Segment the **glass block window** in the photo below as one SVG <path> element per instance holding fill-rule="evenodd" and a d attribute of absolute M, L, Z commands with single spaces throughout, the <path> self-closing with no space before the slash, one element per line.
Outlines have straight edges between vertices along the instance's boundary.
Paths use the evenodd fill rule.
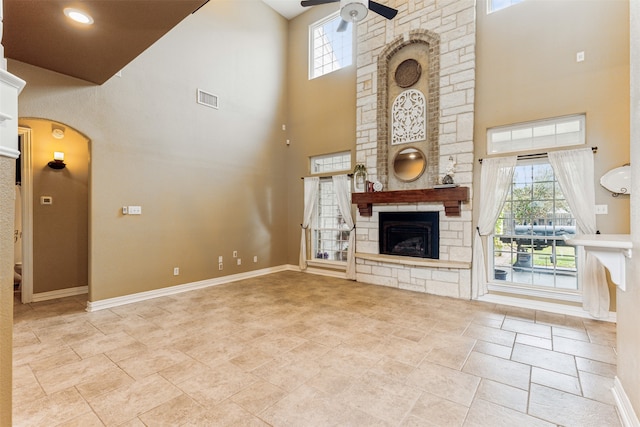
<path fill-rule="evenodd" d="M 352 34 L 354 25 L 350 23 L 344 31 L 338 32 L 337 29 L 342 19 L 337 12 L 309 26 L 309 79 L 313 79 L 334 71 L 351 65 L 353 61 L 353 47 Z"/>
<path fill-rule="evenodd" d="M 515 171 L 509 194 L 495 226 L 493 241 L 493 283 L 565 292 L 577 292 L 578 288 L 576 247 L 564 244 L 564 236 L 576 234 L 576 221 L 558 184 L 550 163 L 545 159 L 519 161 Z"/>
<path fill-rule="evenodd" d="M 487 150 L 488 154 L 509 153 L 579 145 L 585 144 L 585 114 L 548 119 L 492 128 L 487 130 Z"/>

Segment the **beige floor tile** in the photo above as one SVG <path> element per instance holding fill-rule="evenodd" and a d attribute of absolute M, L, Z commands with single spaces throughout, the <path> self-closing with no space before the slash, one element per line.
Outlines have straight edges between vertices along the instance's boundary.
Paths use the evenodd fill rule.
<path fill-rule="evenodd" d="M 491 343 L 484 341 L 478 340 L 475 345 L 473 349 L 475 351 L 486 354 L 507 359 L 511 359 L 512 347 L 510 346 L 504 346 L 497 344 Z"/>
<path fill-rule="evenodd" d="M 143 378 L 161 371 L 177 364 L 194 361 L 189 356 L 177 350 L 165 348 L 152 348 L 140 353 L 118 362 L 118 366 L 135 379 Z"/>
<path fill-rule="evenodd" d="M 516 335 L 515 332 L 498 329 L 475 324 L 472 324 L 468 329 L 464 331 L 464 336 L 465 336 L 492 343 L 505 346 L 512 346 L 515 340 Z"/>
<path fill-rule="evenodd" d="M 507 318 L 503 323 L 501 329 L 518 333 L 534 336 L 545 339 L 551 339 L 551 328 L 550 326 L 513 319 Z"/>
<path fill-rule="evenodd" d="M 552 340 L 538 337 L 521 333 L 517 333 L 515 342 L 517 343 L 535 347 L 544 348 L 542 349 L 552 350 Z"/>
<path fill-rule="evenodd" d="M 414 420 L 406 423 L 402 425 L 420 425 L 449 426 L 453 427 L 458 426 L 462 426 L 469 408 L 465 406 L 442 398 L 433 394 L 424 392 L 416 402 L 411 411 L 410 415 Z"/>
<path fill-rule="evenodd" d="M 513 350 L 511 359 L 515 361 L 570 375 L 577 376 L 577 372 L 575 364 L 575 358 L 569 354 L 565 354 L 526 345 L 519 344 L 515 344 Z"/>
<path fill-rule="evenodd" d="M 581 390 L 580 383 L 577 377 L 543 369 L 536 366 L 532 367 L 531 382 L 559 390 L 578 395 L 582 395 Z"/>
<path fill-rule="evenodd" d="M 580 427 L 587 426 L 596 426 L 600 427 L 613 426 L 621 426 L 615 408 L 612 406 L 572 394 L 535 384 L 532 383 L 530 393 L 529 414 L 559 425 Z"/>
<path fill-rule="evenodd" d="M 104 425 L 97 415 L 93 412 L 89 412 L 73 419 L 62 423 L 57 425 L 56 427 L 100 427 L 104 426 Z"/>
<path fill-rule="evenodd" d="M 407 380 L 407 384 L 440 397 L 468 407 L 472 401 L 480 381 L 480 377 L 474 375 L 438 365 L 428 362 L 424 362 L 410 374 Z"/>
<path fill-rule="evenodd" d="M 115 349 L 133 344 L 137 342 L 134 338 L 123 332 L 117 332 L 109 335 L 97 334 L 85 340 L 77 341 L 69 345 L 82 359 L 87 358 L 101 353 L 105 353 Z"/>
<path fill-rule="evenodd" d="M 180 389 L 201 405 L 208 406 L 214 406 L 258 381 L 258 377 L 246 373 L 231 363 L 227 362 L 218 366 L 214 369 L 209 369 L 208 372 L 200 376 L 193 377 L 177 385 Z"/>
<path fill-rule="evenodd" d="M 287 395 L 286 391 L 265 381 L 258 381 L 239 392 L 231 397 L 231 400 L 255 416 Z"/>
<path fill-rule="evenodd" d="M 610 364 L 617 364 L 617 359 L 613 347 L 606 345 L 601 345 L 559 337 L 554 337 L 554 350 L 557 352 L 565 353 Z"/>
<path fill-rule="evenodd" d="M 460 336 L 456 336 L 440 337 L 436 342 L 430 342 L 429 335 L 423 340 L 427 342 L 434 347 L 426 356 L 424 360 L 451 368 L 459 370 L 461 369 L 477 342 L 476 339 Z"/>
<path fill-rule="evenodd" d="M 509 386 L 501 383 L 486 379 L 483 379 L 476 395 L 476 399 L 481 399 L 524 413 L 526 413 L 528 402 L 528 391 Z"/>
<path fill-rule="evenodd" d="M 579 371 L 579 376 L 582 387 L 583 396 L 592 399 L 611 405 L 616 405 L 612 390 L 614 383 L 613 377 L 605 377 L 587 372 Z"/>
<path fill-rule="evenodd" d="M 13 424 L 16 426 L 43 426 L 47 427 L 67 422 L 80 416 L 91 412 L 91 408 L 78 392 L 72 387 L 24 404 L 16 402 L 13 408 Z"/>
<path fill-rule="evenodd" d="M 468 413 L 464 426 L 467 427 L 512 427 L 516 426 L 539 427 L 554 427 L 556 425 L 545 421 L 505 407 L 480 399 L 476 399 L 473 403 Z"/>
<path fill-rule="evenodd" d="M 492 380 L 525 390 L 529 388 L 530 372 L 530 366 L 525 364 L 520 363 L 473 351 L 464 366 L 462 371 L 476 376 Z"/>
<path fill-rule="evenodd" d="M 561 337 L 578 340 L 588 342 L 590 341 L 589 337 L 585 330 L 568 329 L 560 327 L 552 327 L 552 335 L 555 337 Z"/>
<path fill-rule="evenodd" d="M 191 425 L 197 425 L 207 419 L 206 408 L 196 402 L 185 394 L 182 394 L 136 417 L 140 420 L 147 426 L 168 426 Z"/>
<path fill-rule="evenodd" d="M 141 379 L 131 384 L 100 395 L 90 399 L 89 402 L 96 413 L 105 424 L 109 426 L 121 424 L 134 418 L 182 394 L 181 390 L 174 386 L 159 375 L 155 374 Z"/>
<path fill-rule="evenodd" d="M 601 362 L 589 359 L 582 358 L 580 357 L 576 357 L 576 364 L 579 371 L 583 371 L 588 372 L 602 376 L 610 378 L 614 378 L 617 373 L 617 369 L 616 365 Z"/>
<path fill-rule="evenodd" d="M 81 383 L 94 376 L 108 370 L 116 367 L 116 365 L 104 355 L 100 354 L 89 358 L 59 366 L 49 369 L 35 372 L 36 377 L 46 393 L 49 394 L 69 388 Z"/>
<path fill-rule="evenodd" d="M 136 381 L 118 367 L 114 366 L 102 372 L 87 378 L 82 382 L 77 384 L 76 388 L 85 399 L 90 400 L 103 394 L 125 386 L 129 386 Z"/>

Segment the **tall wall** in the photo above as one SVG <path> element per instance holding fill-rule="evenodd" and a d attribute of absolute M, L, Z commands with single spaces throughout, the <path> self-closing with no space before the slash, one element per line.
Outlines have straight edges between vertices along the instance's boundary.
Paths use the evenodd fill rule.
<path fill-rule="evenodd" d="M 356 114 L 356 64 L 309 81 L 308 74 L 308 26 L 338 10 L 337 3 L 313 7 L 289 22 L 288 61 L 288 108 L 287 133 L 281 138 L 290 140 L 290 144 L 287 148 L 287 184 L 289 223 L 287 244 L 288 250 L 287 260 L 289 264 L 298 265 L 300 239 L 300 225 L 303 215 L 303 183 L 301 177 L 309 175 L 309 156 L 348 151 L 352 151 L 352 162 L 355 166 Z"/>
<path fill-rule="evenodd" d="M 9 61 L 9 70 L 30 82 L 20 99 L 20 116 L 45 118 L 67 124 L 91 139 L 89 300 L 94 301 L 285 264 L 287 249 L 287 222 L 285 170 L 286 147 L 282 142 L 281 126 L 286 116 L 286 96 L 287 21 L 262 2 L 212 1 L 187 18 L 122 70 L 122 77 L 114 76 L 103 85 L 97 86 L 15 61 Z M 216 110 L 196 103 L 197 88 L 219 95 L 220 108 Z M 124 205 L 142 205 L 142 216 L 122 215 Z M 243 263 L 239 267 L 231 255 L 236 250 Z M 224 256 L 224 270 L 218 271 L 218 256 Z M 174 267 L 180 267 L 180 276 L 173 276 Z"/>
<path fill-rule="evenodd" d="M 632 176 L 636 177 L 632 182 L 631 207 L 631 234 L 633 245 L 633 258 L 627 260 L 628 273 L 627 278 L 627 290 L 618 296 L 617 327 L 617 349 L 618 353 L 617 368 L 617 376 L 636 414 L 636 420 L 640 418 L 640 334 L 638 328 L 640 323 L 640 264 L 637 259 L 640 248 L 640 182 L 637 178 L 640 174 L 640 2 L 630 1 L 630 42 L 631 99 L 630 126 L 631 137 L 630 141 Z"/>
<path fill-rule="evenodd" d="M 629 196 L 614 197 L 599 184 L 599 178 L 609 170 L 629 162 L 629 41 L 628 2 L 620 0 L 603 2 L 583 0 L 555 2 L 543 1 L 526 1 L 490 14 L 486 14 L 487 0 L 478 0 L 477 78 L 474 150 L 476 158 L 486 157 L 486 133 L 488 128 L 503 125 L 586 112 L 586 143 L 599 148 L 595 157 L 596 204 L 608 204 L 608 215 L 597 215 L 597 227 L 603 233 L 629 233 Z M 616 290 L 614 285 L 610 285 L 611 310 L 615 311 Z M 576 62 L 576 53 L 585 52 L 585 62 Z M 475 169 L 474 179 L 479 180 L 480 168 Z"/>

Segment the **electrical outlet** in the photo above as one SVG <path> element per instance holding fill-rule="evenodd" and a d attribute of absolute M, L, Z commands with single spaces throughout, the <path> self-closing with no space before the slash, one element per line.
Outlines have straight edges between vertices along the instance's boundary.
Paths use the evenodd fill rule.
<path fill-rule="evenodd" d="M 180 270 L 179 267 L 174 267 L 173 271 L 173 275 L 176 276 L 178 276 L 180 274 Z"/>
<path fill-rule="evenodd" d="M 218 259 L 218 263 L 222 263 L 223 261 L 223 256 L 219 256 Z"/>
<path fill-rule="evenodd" d="M 595 205 L 595 214 L 599 215 L 602 214 L 608 214 L 608 205 L 604 204 L 602 205 Z"/>
<path fill-rule="evenodd" d="M 237 265 L 241 265 L 241 260 L 239 257 L 237 260 Z"/>
<path fill-rule="evenodd" d="M 233 258 L 237 258 L 238 256 L 238 251 L 233 251 Z"/>
<path fill-rule="evenodd" d="M 128 206 L 128 214 L 131 215 L 141 215 L 142 213 L 142 211 L 141 206 Z"/>
<path fill-rule="evenodd" d="M 583 51 L 578 51 L 576 55 L 576 62 L 583 62 L 585 59 L 585 52 Z"/>
<path fill-rule="evenodd" d="M 219 263 L 219 269 L 220 271 L 223 270 L 223 263 Z"/>
<path fill-rule="evenodd" d="M 258 257 L 256 256 L 253 257 L 253 262 L 256 263 L 258 262 Z"/>

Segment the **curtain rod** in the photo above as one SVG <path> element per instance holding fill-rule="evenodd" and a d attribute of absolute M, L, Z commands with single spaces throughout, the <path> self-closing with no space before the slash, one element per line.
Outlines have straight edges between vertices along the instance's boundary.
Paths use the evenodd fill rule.
<path fill-rule="evenodd" d="M 335 176 L 340 175 L 342 174 L 326 174 L 322 175 L 313 175 L 320 178 L 329 178 Z M 353 177 L 353 173 L 350 173 L 346 175 L 351 178 Z M 305 177 L 300 177 L 300 179 L 303 179 L 307 177 Z M 309 177 L 311 177 L 310 175 Z"/>
<path fill-rule="evenodd" d="M 527 159 L 543 158 L 548 156 L 548 152 L 545 152 L 541 153 L 534 153 L 530 154 L 518 155 L 517 158 L 518 160 Z M 591 147 L 592 151 L 595 153 L 597 152 L 598 148 L 597 146 L 593 146 L 595 147 Z M 478 160 L 481 165 L 483 161 L 483 158 L 479 158 Z"/>

